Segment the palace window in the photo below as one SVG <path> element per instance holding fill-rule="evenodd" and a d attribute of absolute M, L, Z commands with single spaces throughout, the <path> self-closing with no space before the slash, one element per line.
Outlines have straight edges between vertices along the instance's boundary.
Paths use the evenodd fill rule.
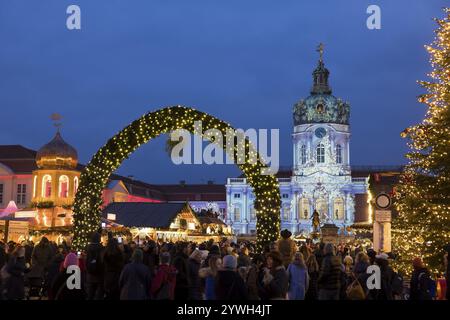
<path fill-rule="evenodd" d="M 282 219 L 285 220 L 289 220 L 290 210 L 290 206 L 283 206 L 282 213 Z"/>
<path fill-rule="evenodd" d="M 289 198 L 289 194 L 283 193 L 282 196 L 283 199 L 288 199 Z"/>
<path fill-rule="evenodd" d="M 340 144 L 337 144 L 336 147 L 336 163 L 341 164 L 342 162 L 342 148 Z"/>
<path fill-rule="evenodd" d="M 234 193 L 234 198 L 240 198 L 241 196 L 241 194 L 239 193 Z"/>
<path fill-rule="evenodd" d="M 317 147 L 317 152 L 316 150 L 317 156 L 317 163 L 324 163 L 325 161 L 325 148 L 323 144 L 321 142 Z"/>
<path fill-rule="evenodd" d="M 307 198 L 303 198 L 300 200 L 299 211 L 300 219 L 309 219 L 310 215 L 310 212 L 309 201 Z"/>
<path fill-rule="evenodd" d="M 52 191 L 52 179 L 50 175 L 45 175 L 42 180 L 42 197 L 51 197 Z"/>
<path fill-rule="evenodd" d="M 252 205 L 250 208 L 250 219 L 251 221 L 255 221 L 256 219 L 256 210 Z"/>
<path fill-rule="evenodd" d="M 342 198 L 337 198 L 334 200 L 334 204 L 333 211 L 334 217 L 332 217 L 336 220 L 343 220 L 344 218 L 344 202 Z"/>
<path fill-rule="evenodd" d="M 316 204 L 316 209 L 320 215 L 320 219 L 323 220 L 325 220 L 328 216 L 328 208 L 327 201 L 324 199 L 317 199 Z"/>
<path fill-rule="evenodd" d="M 25 204 L 26 200 L 26 184 L 18 184 L 17 187 L 17 204 Z"/>
<path fill-rule="evenodd" d="M 37 176 L 34 176 L 33 185 L 33 197 L 36 197 L 37 183 Z"/>
<path fill-rule="evenodd" d="M 307 146 L 303 145 L 301 147 L 301 163 L 304 164 L 306 163 L 307 159 L 306 147 Z"/>
<path fill-rule="evenodd" d="M 240 221 L 241 219 L 241 212 L 240 207 L 234 207 L 234 221 Z"/>
<path fill-rule="evenodd" d="M 62 198 L 67 198 L 68 196 L 69 180 L 67 176 L 63 175 L 59 177 L 59 197 Z"/>
<path fill-rule="evenodd" d="M 3 203 L 3 199 L 4 185 L 2 184 L 0 184 L 0 203 Z"/>

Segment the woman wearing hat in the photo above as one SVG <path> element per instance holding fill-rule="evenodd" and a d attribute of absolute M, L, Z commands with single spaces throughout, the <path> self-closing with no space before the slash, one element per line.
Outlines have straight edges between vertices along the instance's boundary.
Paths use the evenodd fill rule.
<path fill-rule="evenodd" d="M 289 264 L 293 261 L 295 253 L 297 252 L 297 247 L 294 241 L 289 238 L 293 235 L 292 234 L 289 230 L 285 229 L 281 232 L 281 239 L 277 241 L 277 248 L 279 252 L 281 255 L 284 267 L 287 268 Z"/>
<path fill-rule="evenodd" d="M 288 275 L 284 266 L 282 258 L 279 252 L 273 251 L 267 256 L 267 268 L 264 275 L 263 282 L 267 296 L 270 299 L 281 300 L 286 298 L 288 290 Z"/>

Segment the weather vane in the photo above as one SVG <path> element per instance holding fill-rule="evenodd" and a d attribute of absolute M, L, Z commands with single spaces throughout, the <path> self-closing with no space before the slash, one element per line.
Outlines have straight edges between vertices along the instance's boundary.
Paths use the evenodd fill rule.
<path fill-rule="evenodd" d="M 53 124 L 57 129 L 58 133 L 62 125 L 61 121 L 62 117 L 59 113 L 53 113 L 50 117 L 50 118 L 53 122 Z"/>
<path fill-rule="evenodd" d="M 320 62 L 323 62 L 323 56 L 324 48 L 324 44 L 322 43 L 321 42 L 318 46 L 316 51 L 319 52 L 320 56 Z"/>

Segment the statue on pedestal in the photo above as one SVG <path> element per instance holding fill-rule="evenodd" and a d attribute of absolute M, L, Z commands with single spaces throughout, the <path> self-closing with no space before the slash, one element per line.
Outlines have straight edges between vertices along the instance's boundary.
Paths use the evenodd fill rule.
<path fill-rule="evenodd" d="M 319 212 L 316 210 L 315 209 L 311 217 L 312 221 L 313 229 L 313 233 L 318 233 L 320 224 L 320 219 Z"/>

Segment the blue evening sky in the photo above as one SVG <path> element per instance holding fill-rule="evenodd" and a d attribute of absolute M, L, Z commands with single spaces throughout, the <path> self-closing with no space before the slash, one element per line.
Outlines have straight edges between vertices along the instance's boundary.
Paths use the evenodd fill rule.
<path fill-rule="evenodd" d="M 63 137 L 78 150 L 81 162 L 86 163 L 98 148 L 123 127 L 146 112 L 165 106 L 181 104 L 194 107 L 218 117 L 240 128 L 280 128 L 280 157 L 283 165 L 292 165 L 292 105 L 308 95 L 311 85 L 311 73 L 317 62 L 316 45 L 325 42 L 325 63 L 331 73 L 330 80 L 334 95 L 349 101 L 351 105 L 351 163 L 360 165 L 404 163 L 405 143 L 399 134 L 404 128 L 419 121 L 424 113 L 424 107 L 415 100 L 422 91 L 415 80 L 425 79 L 430 67 L 424 46 L 433 40 L 435 25 L 431 18 L 443 16 L 442 8 L 449 2 L 437 0 L 348 0 L 344 1 L 256 0 L 28 0 L 0 0 L 0 105 L 1 111 L 0 144 L 19 144 L 36 149 L 51 139 L 55 130 L 49 118 L 51 113 L 57 112 L 63 115 Z M 222 184 L 227 176 L 235 176 L 240 173 L 234 165 L 173 165 L 164 150 L 165 138 L 160 138 L 144 146 L 123 163 L 119 173 L 153 183 L 173 183 L 183 179 L 190 183 L 211 180 Z M 80 5 L 82 13 L 82 31 L 69 31 L 66 27 L 66 8 L 71 4 Z M 371 4 L 380 5 L 382 12 L 382 30 L 366 29 L 366 9 Z"/>

